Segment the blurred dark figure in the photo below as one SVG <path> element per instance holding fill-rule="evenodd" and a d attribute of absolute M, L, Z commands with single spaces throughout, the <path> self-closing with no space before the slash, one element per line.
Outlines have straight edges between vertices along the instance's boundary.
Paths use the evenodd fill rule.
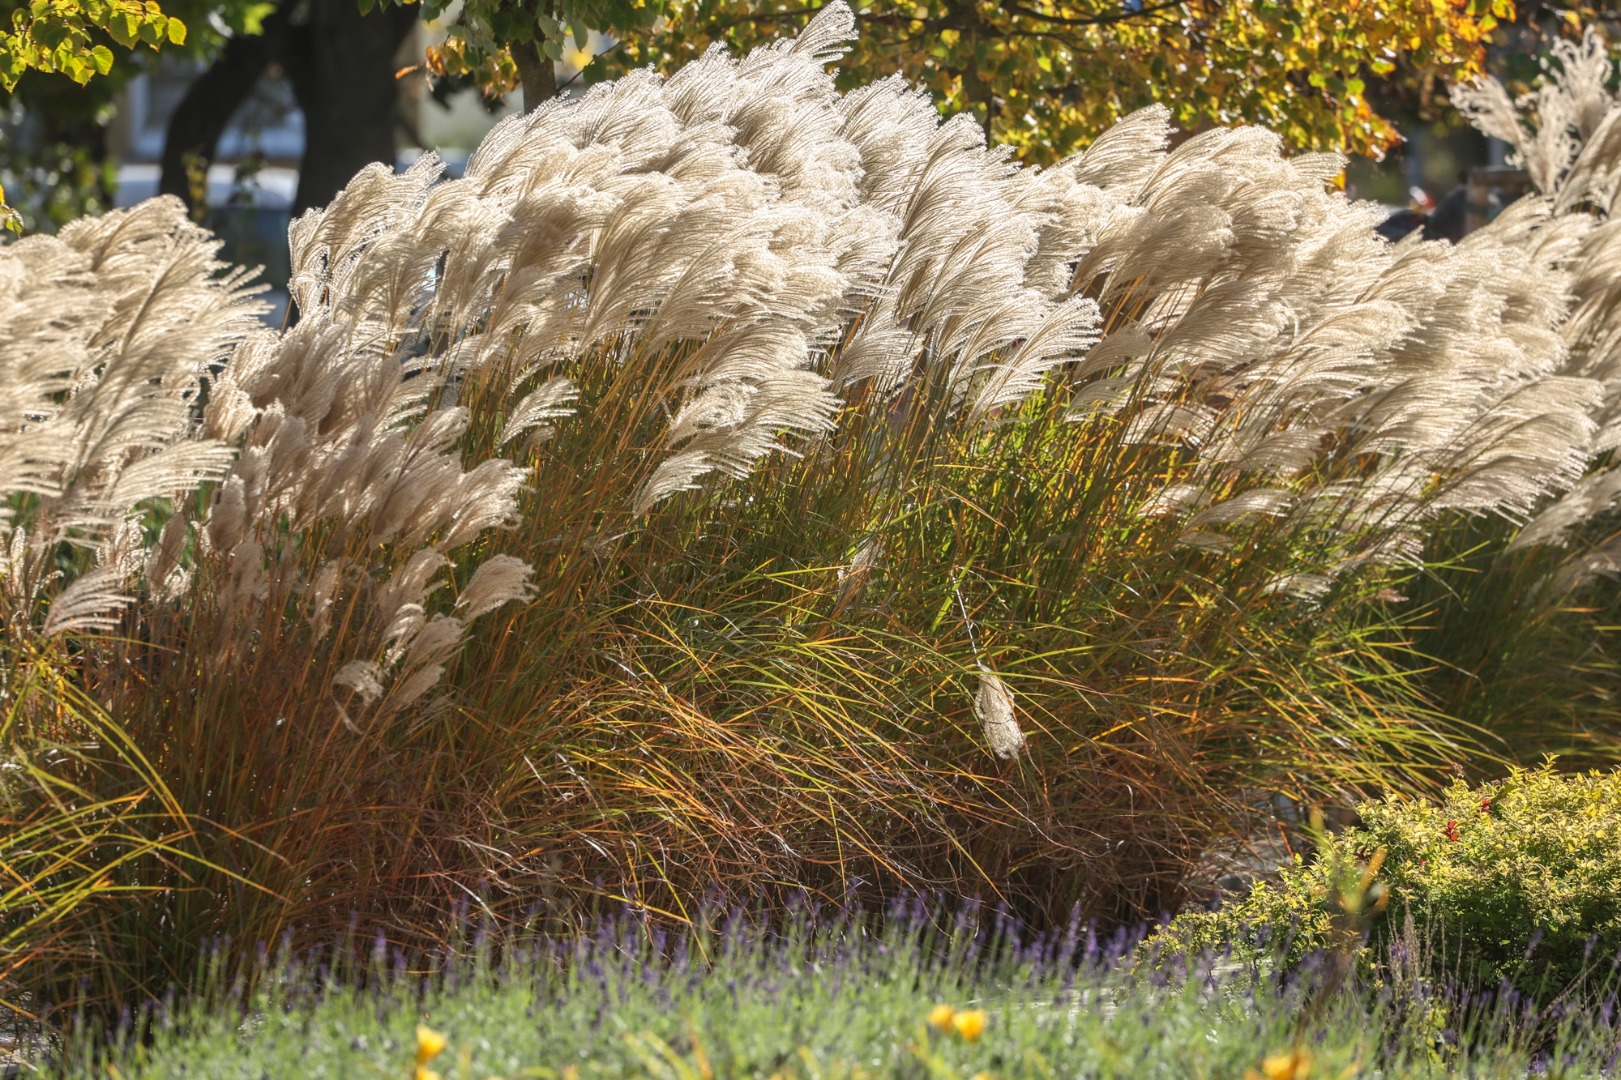
<path fill-rule="evenodd" d="M 1375 231 L 1393 244 L 1418 230 L 1425 229 L 1425 239 L 1428 239 L 1429 216 L 1421 211 L 1409 208 L 1404 208 L 1393 213 L 1377 226 Z"/>
<path fill-rule="evenodd" d="M 1411 201 L 1409 207 L 1393 212 L 1374 231 L 1394 243 L 1418 231 L 1423 240 L 1445 240 L 1458 243 L 1467 233 L 1466 213 L 1468 190 L 1461 182 L 1452 189 L 1437 203 L 1432 202 L 1428 194 L 1415 187 L 1410 193 Z"/>
<path fill-rule="evenodd" d="M 1466 212 L 1468 193 L 1466 187 L 1460 183 L 1448 192 L 1440 201 L 1423 225 L 1423 239 L 1428 240 L 1444 239 L 1456 243 L 1462 240 L 1467 232 Z"/>
<path fill-rule="evenodd" d="M 1377 233 L 1393 243 L 1401 240 L 1415 232 L 1426 227 L 1431 213 L 1435 208 L 1435 202 L 1422 187 L 1415 185 L 1408 189 L 1408 206 L 1404 209 L 1395 211 L 1375 229 Z"/>

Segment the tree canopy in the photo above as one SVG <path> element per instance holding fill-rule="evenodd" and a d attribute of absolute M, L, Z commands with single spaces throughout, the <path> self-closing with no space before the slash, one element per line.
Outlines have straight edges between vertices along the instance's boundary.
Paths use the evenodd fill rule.
<path fill-rule="evenodd" d="M 126 50 L 183 46 L 194 56 L 215 53 L 225 40 L 237 34 L 259 34 L 263 18 L 277 5 L 269 0 L 166 0 L 162 5 L 155 0 L 0 0 L 0 89 L 13 93 L 26 71 L 61 74 L 82 86 L 94 78 L 112 73 L 118 54 L 110 45 Z"/>
<path fill-rule="evenodd" d="M 156 50 L 162 43 L 184 44 L 188 28 L 180 18 L 165 14 L 158 3 L 145 0 L 33 0 L 10 11 L 10 27 L 0 26 L 0 87 L 12 91 L 25 70 L 63 73 L 81 85 L 97 75 L 106 75 L 114 64 L 114 54 L 103 38 L 130 50 L 143 43 Z"/>
<path fill-rule="evenodd" d="M 897 71 L 932 92 L 946 110 L 973 110 L 994 138 L 1019 147 L 1038 161 L 1065 153 L 1134 108 L 1158 101 L 1171 107 L 1182 127 L 1248 122 L 1271 126 L 1295 146 L 1380 154 L 1401 139 L 1390 122 L 1369 107 L 1365 79 L 1398 70 L 1457 78 L 1480 73 L 1486 35 L 1515 13 L 1512 0 L 1317 0 L 1287 4 L 1264 0 L 873 0 L 861 15 L 862 35 L 842 67 L 848 80 L 864 81 Z M 427 57 L 430 72 L 473 76 L 489 91 L 523 87 L 531 100 L 556 92 L 548 62 L 560 59 L 569 36 L 582 46 L 590 29 L 612 35 L 620 46 L 590 74 L 601 78 L 631 66 L 679 67 L 716 40 L 743 50 L 796 28 L 821 4 L 758 5 L 754 0 L 465 0 L 456 34 Z M 185 43 L 188 21 L 220 21 L 251 33 L 273 5 L 235 0 L 223 5 L 174 0 L 167 12 L 154 0 L 11 0 L 9 29 L 0 24 L 0 85 L 10 91 L 27 69 L 62 72 L 82 84 L 114 65 L 108 41 L 128 48 Z M 442 16 L 452 0 L 422 0 L 425 15 Z M 363 13 L 379 0 L 357 0 Z"/>
<path fill-rule="evenodd" d="M 456 31 L 440 46 L 430 47 L 426 60 L 429 72 L 438 76 L 470 76 L 489 94 L 523 87 L 526 109 L 556 94 L 554 63 L 563 60 L 572 37 L 574 53 L 583 49 L 592 30 L 623 41 L 636 41 L 667 30 L 672 24 L 668 0 L 464 0 Z M 433 19 L 443 16 L 454 0 L 422 0 L 424 18 Z M 376 0 L 359 0 L 364 9 Z"/>
<path fill-rule="evenodd" d="M 160 51 L 198 58 L 217 56 L 228 42 L 260 35 L 265 19 L 278 5 L 272 0 L 155 0 L 0 0 L 0 115 L 16 104 L 31 118 L 28 137 L 18 141 L 16 129 L 0 131 L 0 160 L 26 196 L 31 188 L 49 205 L 47 217 L 55 222 L 105 209 L 111 198 L 111 174 L 105 174 L 105 132 L 116 93 Z M 0 189 L 0 225 L 16 233 L 23 223 Z"/>
<path fill-rule="evenodd" d="M 1515 13 L 1511 0 L 1306 0 L 1300 3 L 1240 0 L 871 0 L 860 16 L 861 37 L 841 66 L 843 77 L 853 83 L 896 72 L 931 91 L 944 110 L 973 110 L 994 140 L 1017 146 L 1027 160 L 1047 161 L 1071 152 L 1131 110 L 1156 102 L 1170 107 L 1179 125 L 1188 129 L 1245 122 L 1271 126 L 1294 148 L 1346 150 L 1378 156 L 1402 140 L 1392 124 L 1374 110 L 1365 95 L 1367 79 L 1398 74 L 1455 79 L 1480 73 L 1487 36 Z M 751 0 L 672 0 L 679 5 L 657 34 L 628 37 L 612 59 L 617 64 L 677 68 L 716 40 L 742 50 L 795 28 L 819 7 L 785 2 L 764 9 Z"/>
<path fill-rule="evenodd" d="M 1050 161 L 1084 145 L 1127 112 L 1151 103 L 1164 103 L 1184 129 L 1245 122 L 1267 125 L 1297 149 L 1337 149 L 1379 156 L 1402 139 L 1391 122 L 1368 102 L 1367 80 L 1398 75 L 1420 80 L 1465 78 L 1481 72 L 1485 42 L 1500 22 L 1514 17 L 1513 0 L 1110 0 L 870 0 L 860 17 L 861 36 L 841 65 L 841 78 L 851 85 L 898 73 L 932 93 L 943 110 L 974 112 L 993 140 L 1014 146 L 1030 162 Z M 718 41 L 741 51 L 797 29 L 821 7 L 819 2 L 736 0 L 465 0 L 453 35 L 425 58 L 430 74 L 470 77 L 491 94 L 523 87 L 527 108 L 557 93 L 553 63 L 571 51 L 591 81 L 640 65 L 672 71 Z M 0 0 L 0 87 L 10 90 L 27 70 L 64 73 L 81 84 L 114 68 L 113 44 L 130 48 L 184 43 L 190 52 L 218 54 L 223 43 L 259 33 L 262 21 L 279 5 L 255 0 L 93 0 Z M 607 34 L 616 45 L 600 58 L 582 54 L 589 30 Z M 453 0 L 421 0 L 424 16 L 443 16 Z M 351 0 L 363 15 L 376 6 L 399 8 L 402 0 Z"/>

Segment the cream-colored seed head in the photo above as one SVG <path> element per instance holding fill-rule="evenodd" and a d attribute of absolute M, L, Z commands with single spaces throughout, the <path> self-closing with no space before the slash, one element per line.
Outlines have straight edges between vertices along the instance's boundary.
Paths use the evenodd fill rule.
<path fill-rule="evenodd" d="M 1016 717 L 1014 697 L 1001 678 L 981 664 L 978 691 L 975 698 L 975 713 L 981 723 L 989 749 L 999 759 L 1007 760 L 1016 756 L 1025 744 L 1025 737 Z"/>
<path fill-rule="evenodd" d="M 386 713 L 428 693 L 474 619 L 530 594 L 529 567 L 511 555 L 483 559 L 448 615 L 444 576 L 492 531 L 514 527 L 532 463 L 575 434 L 627 431 L 596 485 L 620 501 L 600 509 L 620 536 L 675 496 L 746 475 L 766 459 L 829 438 L 851 409 L 869 409 L 896 434 L 922 429 L 984 440 L 1034 399 L 1084 430 L 1176 455 L 1178 474 L 1115 477 L 1129 514 L 1177 521 L 1182 544 L 1242 558 L 1244 531 L 1266 521 L 1347 539 L 1273 577 L 1271 590 L 1312 599 L 1361 566 L 1419 560 L 1425 527 L 1442 514 L 1497 515 L 1525 524 L 1518 544 L 1561 544 L 1621 498 L 1621 474 L 1604 455 L 1621 446 L 1621 223 L 1621 119 L 1602 42 L 1565 43 L 1535 100 L 1517 104 L 1492 81 L 1461 88 L 1454 99 L 1521 156 L 1540 190 L 1459 245 L 1379 240 L 1376 209 L 1351 203 L 1326 183 L 1343 164 L 1333 156 L 1284 157 L 1278 137 L 1258 129 L 1210 130 L 1170 147 L 1169 113 L 1156 107 L 1127 117 L 1078 156 L 1047 169 L 1020 168 L 966 115 L 942 121 L 924 94 L 893 78 L 840 94 L 828 69 L 855 30 L 849 7 L 834 1 L 791 43 L 735 58 L 715 49 L 666 80 L 644 71 L 497 125 L 454 181 L 431 154 L 400 175 L 376 165 L 289 229 L 295 328 L 266 331 L 245 275 L 215 261 L 216 241 L 164 198 L 0 248 L 0 494 L 37 496 L 26 520 L 0 505 L 0 526 L 13 527 L 0 588 L 5 625 L 66 635 L 113 628 L 139 575 L 170 601 L 191 588 L 220 663 L 243 661 L 290 604 L 324 642 L 340 595 L 357 615 L 334 681 Z M 1012 758 L 1023 744 L 1011 691 L 987 669 L 974 702 L 993 754 Z M 206 516 L 164 528 L 150 552 L 129 524 L 148 499 L 184 500 L 204 485 L 218 485 Z M 590 391 L 620 375 L 637 388 L 638 413 L 614 412 Z M 1621 566 L 1620 541 L 1572 561 L 1568 582 Z M 64 542 L 90 553 L 91 570 L 65 584 L 47 556 Z M 522 464 L 469 452 L 476 431 L 523 458 Z M 840 588 L 846 603 L 871 568 L 856 557 Z M 302 553 L 289 537 L 328 536 L 332 550 Z M 877 471 L 887 481 L 905 464 L 897 455 Z"/>

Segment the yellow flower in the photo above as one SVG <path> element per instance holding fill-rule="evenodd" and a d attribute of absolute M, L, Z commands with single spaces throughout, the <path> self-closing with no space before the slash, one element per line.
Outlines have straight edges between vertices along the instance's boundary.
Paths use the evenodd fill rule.
<path fill-rule="evenodd" d="M 952 1026 L 960 1037 L 969 1042 L 977 1040 L 984 1030 L 987 1020 L 987 1014 L 982 1010 L 969 1010 L 957 1014 L 953 1017 Z"/>
<path fill-rule="evenodd" d="M 1246 1080 L 1309 1080 L 1311 1073 L 1311 1058 L 1309 1053 L 1301 1048 L 1285 1054 L 1270 1056 L 1262 1060 L 1260 1073 L 1253 1069 L 1246 1069 Z"/>
<path fill-rule="evenodd" d="M 416 1057 L 416 1065 L 420 1068 L 428 1063 L 446 1048 L 447 1041 L 444 1036 L 423 1025 L 419 1024 L 416 1029 L 417 1044 Z"/>
<path fill-rule="evenodd" d="M 928 1015 L 928 1024 L 944 1033 L 951 1030 L 955 1013 L 951 1006 L 943 1004 L 936 1004 Z"/>
<path fill-rule="evenodd" d="M 981 1071 L 973 1075 L 972 1080 L 994 1080 L 994 1077 L 988 1072 Z"/>

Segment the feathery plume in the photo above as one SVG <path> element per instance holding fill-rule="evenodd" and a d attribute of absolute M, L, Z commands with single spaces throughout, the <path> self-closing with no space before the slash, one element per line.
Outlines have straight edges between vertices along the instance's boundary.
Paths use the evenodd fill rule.
<path fill-rule="evenodd" d="M 527 563 L 509 555 L 493 555 L 482 561 L 465 589 L 457 599 L 456 607 L 462 619 L 470 621 L 511 601 L 524 602 L 531 598 L 534 591 L 530 578 L 532 571 Z"/>
<path fill-rule="evenodd" d="M 979 687 L 975 699 L 975 712 L 982 725 L 988 747 L 997 758 L 1007 760 L 1016 756 L 1025 744 L 1025 737 L 1017 721 L 1013 695 L 1000 678 L 982 663 L 979 674 Z"/>

